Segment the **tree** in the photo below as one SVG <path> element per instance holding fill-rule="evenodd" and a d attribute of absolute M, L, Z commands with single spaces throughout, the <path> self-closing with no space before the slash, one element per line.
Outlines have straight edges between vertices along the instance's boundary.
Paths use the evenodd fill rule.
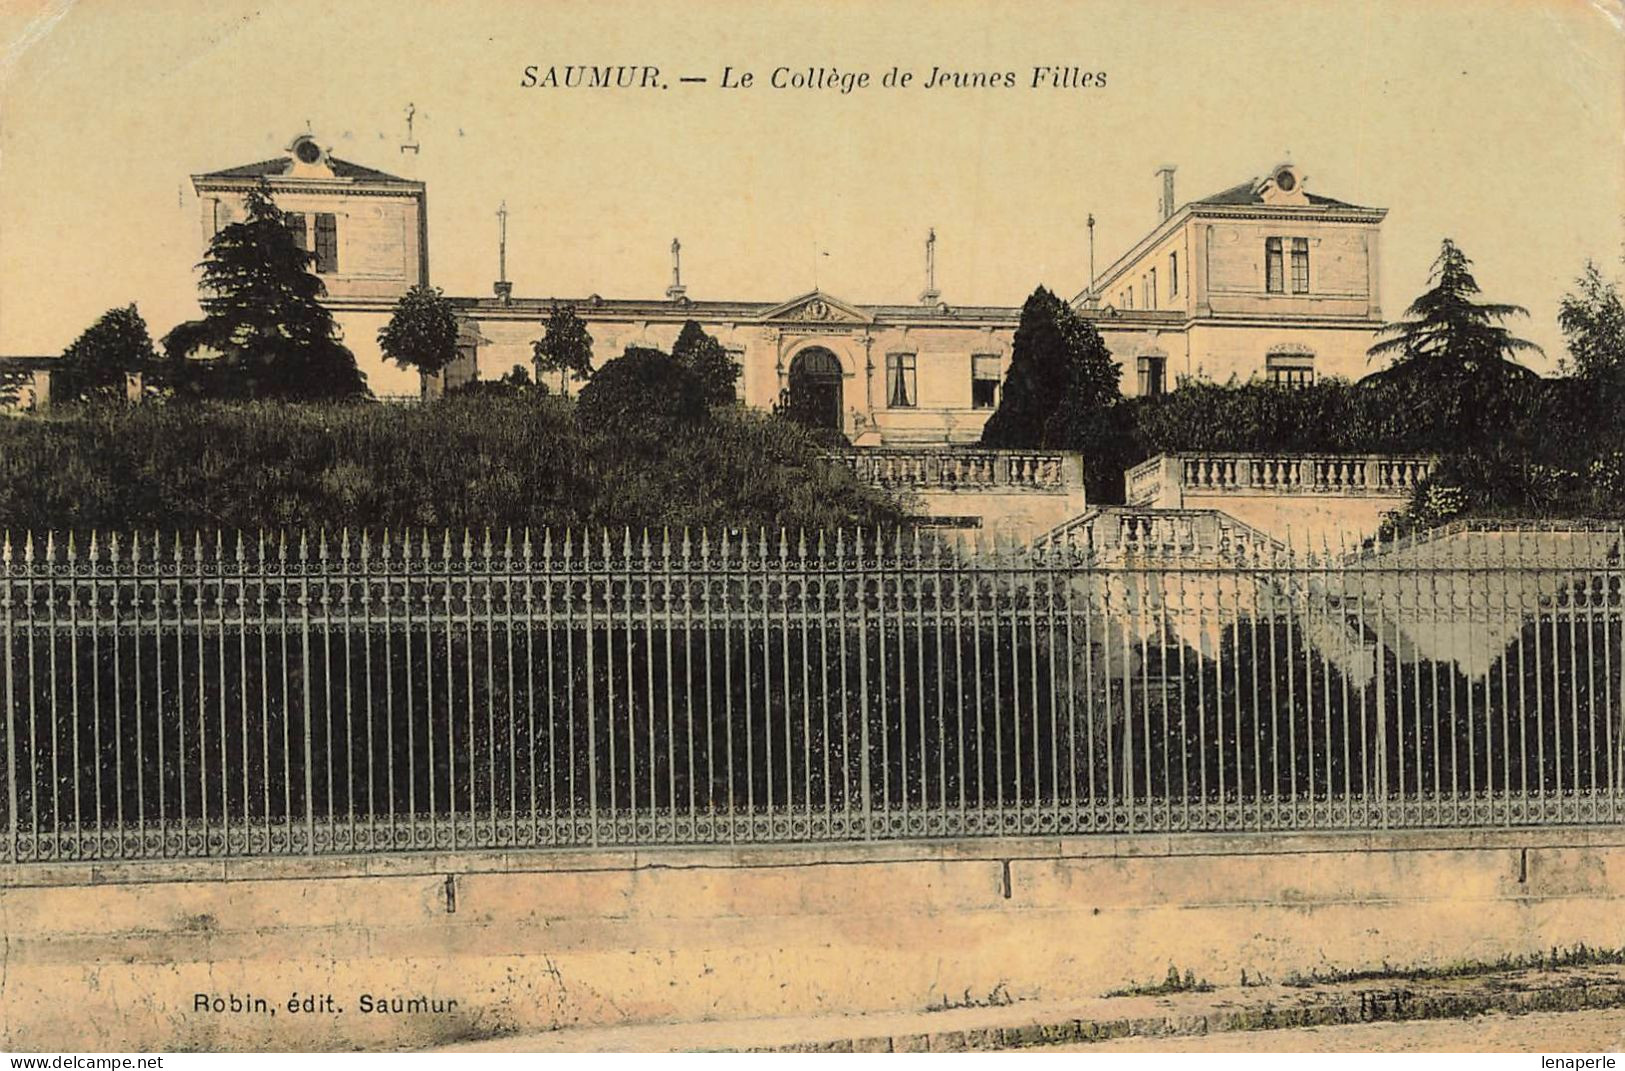
<path fill-rule="evenodd" d="M 31 378 L 27 372 L 8 369 L 0 369 L 0 410 L 9 409 L 21 404 L 24 386 Z"/>
<path fill-rule="evenodd" d="M 157 366 L 158 357 L 145 321 L 133 304 L 108 310 L 64 351 L 56 371 L 54 391 L 61 399 L 74 401 L 121 400 L 126 398 L 127 374 L 149 372 Z"/>
<path fill-rule="evenodd" d="M 440 372 L 457 357 L 459 329 L 453 308 L 440 289 L 419 285 L 411 288 L 399 299 L 390 320 L 377 334 L 381 352 L 390 359 L 430 376 Z"/>
<path fill-rule="evenodd" d="M 581 391 L 577 404 L 577 418 L 584 426 L 618 433 L 662 433 L 675 426 L 700 424 L 707 418 L 709 411 L 701 382 L 661 350 L 643 347 L 628 347 L 622 356 L 606 362 Z"/>
<path fill-rule="evenodd" d="M 1625 304 L 1615 283 L 1605 278 L 1597 264 L 1588 261 L 1582 274 L 1576 281 L 1576 291 L 1564 295 L 1560 303 L 1559 324 L 1564 333 L 1575 374 L 1583 379 L 1625 378 Z"/>
<path fill-rule="evenodd" d="M 1013 448 L 1076 447 L 1083 430 L 1091 427 L 1121 403 L 1121 366 L 1110 353 L 1095 326 L 1042 285 L 1025 301 L 1013 342 L 1009 369 L 1006 375 L 999 406 L 983 428 L 983 445 Z"/>
<path fill-rule="evenodd" d="M 555 304 L 552 309 L 542 338 L 533 344 L 533 355 L 539 381 L 547 372 L 558 372 L 561 394 L 568 394 L 568 380 L 571 375 L 585 377 L 592 374 L 592 337 L 572 306 Z"/>
<path fill-rule="evenodd" d="M 326 292 L 325 284 L 310 268 L 315 256 L 301 248 L 274 202 L 267 184 L 246 195 L 247 220 L 227 225 L 216 234 L 201 265 L 204 318 L 179 325 L 163 339 L 177 390 L 197 395 L 233 398 L 274 398 L 292 400 L 349 399 L 367 396 L 366 382 L 350 351 L 339 341 L 336 323 L 320 301 Z"/>
<path fill-rule="evenodd" d="M 684 325 L 672 349 L 672 359 L 697 379 L 708 405 L 732 404 L 736 399 L 736 383 L 741 371 L 717 339 L 706 333 L 696 321 L 688 320 Z"/>
<path fill-rule="evenodd" d="M 1518 305 L 1474 302 L 1473 297 L 1482 291 L 1470 271 L 1472 261 L 1447 237 L 1432 268 L 1429 281 L 1431 286 L 1406 309 L 1407 319 L 1385 324 L 1379 331 L 1392 337 L 1379 341 L 1368 350 L 1368 358 L 1390 357 L 1391 365 L 1362 379 L 1363 384 L 1402 383 L 1424 385 L 1429 381 L 1448 383 L 1463 379 L 1490 380 L 1534 378 L 1535 373 L 1512 360 L 1514 353 L 1541 350 L 1536 344 L 1515 336 L 1498 322 L 1513 316 L 1527 316 L 1529 311 Z"/>
<path fill-rule="evenodd" d="M 1368 349 L 1370 359 L 1390 357 L 1391 365 L 1360 380 L 1362 387 L 1380 390 L 1399 418 L 1398 434 L 1408 448 L 1454 450 L 1473 444 L 1492 444 L 1507 427 L 1501 415 L 1522 405 L 1530 386 L 1540 377 L 1513 359 L 1515 353 L 1540 350 L 1535 344 L 1515 336 L 1499 321 L 1529 313 L 1518 305 L 1475 302 L 1481 289 L 1471 273 L 1471 262 L 1451 240 L 1445 239 L 1430 272 L 1430 287 L 1406 309 L 1406 319 L 1384 325 L 1379 333 L 1390 335 Z"/>

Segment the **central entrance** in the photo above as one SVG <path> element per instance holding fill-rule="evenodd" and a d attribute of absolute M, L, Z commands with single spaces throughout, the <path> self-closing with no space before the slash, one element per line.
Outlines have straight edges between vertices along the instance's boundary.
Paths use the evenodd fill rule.
<path fill-rule="evenodd" d="M 838 358 L 827 348 L 814 346 L 802 350 L 793 358 L 788 375 L 788 409 L 790 417 L 810 426 L 840 431 L 843 427 L 843 372 Z"/>

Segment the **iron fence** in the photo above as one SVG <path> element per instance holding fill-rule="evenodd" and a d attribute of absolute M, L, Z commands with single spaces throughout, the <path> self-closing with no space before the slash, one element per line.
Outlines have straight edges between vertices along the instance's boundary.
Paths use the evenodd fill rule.
<path fill-rule="evenodd" d="M 1264 541 L 1054 541 L 1043 547 L 990 546 L 915 536 L 572 533 L 6 537 L 0 547 L 4 783 L 0 859 L 19 861 L 583 846 L 685 845 L 1152 831 L 1261 831 L 1619 822 L 1624 782 L 1620 528 L 1611 528 L 1456 530 L 1432 540 L 1308 552 Z"/>

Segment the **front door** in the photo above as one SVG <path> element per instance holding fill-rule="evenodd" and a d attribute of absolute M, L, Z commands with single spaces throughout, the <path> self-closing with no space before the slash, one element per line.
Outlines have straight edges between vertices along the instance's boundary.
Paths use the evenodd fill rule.
<path fill-rule="evenodd" d="M 810 426 L 840 431 L 843 427 L 843 375 L 839 361 L 831 351 L 822 347 L 812 347 L 799 352 L 791 363 L 789 375 L 789 396 L 788 413 L 792 418 Z"/>

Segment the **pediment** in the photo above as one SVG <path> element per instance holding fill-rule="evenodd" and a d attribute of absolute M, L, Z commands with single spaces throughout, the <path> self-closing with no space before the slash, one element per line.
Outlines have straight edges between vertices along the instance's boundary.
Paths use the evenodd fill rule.
<path fill-rule="evenodd" d="M 826 324 L 867 324 L 873 322 L 873 317 L 846 301 L 816 290 L 784 303 L 764 313 L 760 319 L 764 322 L 780 322 Z"/>

